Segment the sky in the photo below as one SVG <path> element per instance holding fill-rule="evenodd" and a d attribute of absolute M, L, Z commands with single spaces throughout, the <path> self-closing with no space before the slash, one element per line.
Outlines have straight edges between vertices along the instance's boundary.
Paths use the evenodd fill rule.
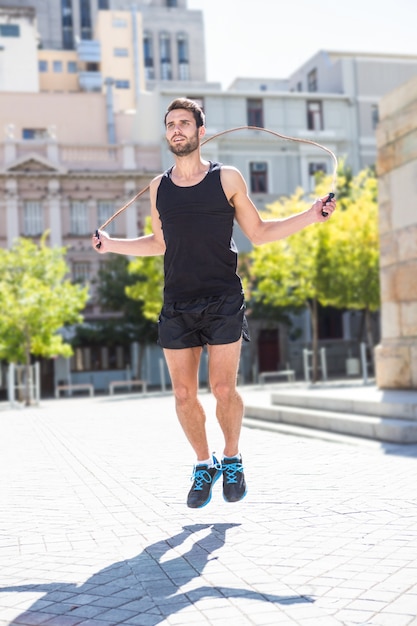
<path fill-rule="evenodd" d="M 236 77 L 270 78 L 286 78 L 319 50 L 407 54 L 417 56 L 417 0 L 397 0 L 389 3 L 379 0 L 283 0 L 188 0 L 187 8 L 202 10 L 205 28 L 207 81 L 220 82 L 225 90 Z"/>

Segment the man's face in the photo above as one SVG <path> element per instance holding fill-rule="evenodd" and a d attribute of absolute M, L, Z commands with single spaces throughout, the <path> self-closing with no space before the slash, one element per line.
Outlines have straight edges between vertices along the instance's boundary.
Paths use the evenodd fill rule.
<path fill-rule="evenodd" d="M 198 149 L 200 142 L 200 131 L 197 127 L 193 113 L 185 109 L 176 109 L 169 112 L 166 119 L 166 137 L 169 149 L 177 156 L 186 156 Z"/>

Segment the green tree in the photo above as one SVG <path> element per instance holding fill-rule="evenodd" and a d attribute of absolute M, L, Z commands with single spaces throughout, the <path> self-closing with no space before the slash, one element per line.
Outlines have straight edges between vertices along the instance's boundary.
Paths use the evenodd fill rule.
<path fill-rule="evenodd" d="M 137 257 L 130 262 L 129 267 L 129 272 L 135 280 L 134 283 L 126 288 L 126 292 L 129 297 L 141 303 L 144 317 L 155 322 L 158 320 L 159 314 L 162 306 L 164 277 L 163 256 L 159 255 L 157 256 Z M 145 229 L 146 234 L 151 233 L 151 227 L 150 218 L 147 218 Z"/>
<path fill-rule="evenodd" d="M 377 311 L 380 307 L 379 248 L 377 185 L 377 179 L 372 169 L 365 169 L 352 179 L 349 186 L 349 196 L 341 198 L 339 208 L 328 225 L 328 236 L 331 243 L 327 248 L 327 257 L 323 260 L 322 275 L 326 284 L 325 295 L 322 303 L 344 309 L 355 309 L 363 311 L 367 341 L 371 354 L 373 354 L 374 341 L 371 327 L 371 313 Z"/>
<path fill-rule="evenodd" d="M 97 321 L 93 328 L 89 327 L 81 327 L 77 329 L 76 339 L 80 344 L 84 342 L 111 345 L 129 345 L 133 342 L 137 342 L 140 347 L 138 370 L 135 375 L 140 376 L 144 347 L 149 343 L 157 340 L 157 326 L 155 322 L 144 315 L 144 301 L 133 300 L 127 293 L 130 287 L 135 284 L 137 279 L 129 270 L 130 261 L 127 257 L 120 255 L 111 255 L 110 259 L 104 263 L 98 274 L 97 294 L 100 302 L 101 309 L 112 314 L 106 319 Z"/>
<path fill-rule="evenodd" d="M 325 225 L 315 224 L 283 240 L 255 248 L 251 253 L 252 297 L 257 301 L 274 306 L 308 308 L 312 324 L 313 364 L 313 381 L 317 380 L 318 352 L 318 305 L 349 309 L 359 309 L 364 311 L 368 333 L 368 345 L 373 346 L 370 329 L 370 313 L 379 309 L 379 259 L 377 203 L 377 181 L 372 170 L 365 170 L 353 177 L 350 171 L 342 166 L 338 174 L 337 189 L 338 208 L 331 220 Z M 274 217 L 281 218 L 308 208 L 312 201 L 304 199 L 303 191 L 299 189 L 292 197 L 282 198 L 267 207 L 266 218 Z M 328 194 L 330 182 L 329 176 L 317 182 L 315 197 Z"/>
<path fill-rule="evenodd" d="M 0 249 L 0 358 L 10 363 L 24 364 L 26 385 L 24 396 L 25 403 L 30 405 L 30 365 L 32 356 L 52 357 L 57 355 L 68 356 L 72 354 L 71 346 L 63 341 L 62 337 L 58 332 L 64 325 L 76 323 L 82 319 L 81 312 L 84 308 L 88 298 L 88 289 L 71 283 L 67 278 L 68 268 L 64 257 L 66 250 L 62 248 L 51 248 L 46 245 L 47 234 L 43 235 L 39 244 L 23 238 L 17 239 L 10 250 Z"/>
<path fill-rule="evenodd" d="M 252 264 L 252 273 L 254 280 L 251 290 L 253 301 L 276 307 L 286 307 L 300 310 L 307 307 L 310 313 L 312 324 L 313 363 L 313 381 L 317 380 L 318 328 L 318 303 L 324 298 L 322 277 L 320 272 L 321 266 L 321 259 L 328 244 L 328 239 L 325 229 L 327 225 L 315 224 L 287 238 L 265 245 L 254 248 L 251 254 Z M 291 214 L 305 210 L 310 206 L 311 202 L 305 200 L 302 189 L 298 189 L 293 196 L 282 198 L 267 207 L 266 218 L 276 218 L 281 219 Z"/>

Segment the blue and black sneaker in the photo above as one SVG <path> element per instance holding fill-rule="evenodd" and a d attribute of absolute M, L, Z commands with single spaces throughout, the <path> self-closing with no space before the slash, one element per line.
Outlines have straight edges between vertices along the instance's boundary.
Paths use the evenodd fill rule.
<path fill-rule="evenodd" d="M 222 466 L 213 454 L 213 459 L 214 467 L 209 467 L 205 464 L 195 465 L 192 476 L 193 484 L 188 494 L 187 501 L 187 506 L 191 508 L 199 508 L 203 507 L 209 503 L 211 499 L 213 485 L 218 479 L 222 473 Z"/>
<path fill-rule="evenodd" d="M 247 492 L 245 479 L 243 471 L 242 459 L 240 455 L 235 457 L 225 458 L 222 460 L 223 482 L 223 497 L 228 502 L 237 502 L 243 499 Z"/>

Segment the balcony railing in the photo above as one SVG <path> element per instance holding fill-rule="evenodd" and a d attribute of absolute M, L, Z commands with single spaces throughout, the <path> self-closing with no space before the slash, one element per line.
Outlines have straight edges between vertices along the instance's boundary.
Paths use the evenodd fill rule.
<path fill-rule="evenodd" d="M 93 91 L 100 92 L 102 88 L 103 81 L 101 72 L 95 71 L 81 71 L 78 76 L 80 89 L 84 91 L 91 92 Z"/>
<path fill-rule="evenodd" d="M 53 140 L 22 140 L 20 141 L 10 141 L 0 144 L 0 169 L 4 171 L 12 164 L 24 161 L 24 157 L 32 158 L 35 154 L 59 167 L 75 170 L 79 169 L 88 170 L 92 172 L 104 170 L 123 171 L 159 172 L 161 168 L 160 146 L 141 146 L 137 144 L 77 144 L 59 143 Z"/>

